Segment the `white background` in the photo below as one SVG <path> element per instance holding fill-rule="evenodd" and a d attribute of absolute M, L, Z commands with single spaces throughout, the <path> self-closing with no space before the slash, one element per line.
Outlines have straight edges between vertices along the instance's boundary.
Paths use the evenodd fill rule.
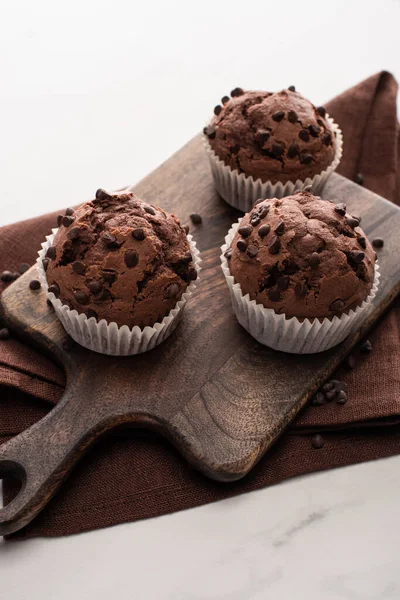
<path fill-rule="evenodd" d="M 293 84 L 317 105 L 378 70 L 389 69 L 400 79 L 400 0 L 362 1 L 230 1 L 110 1 L 0 0 L 0 225 L 89 199 L 98 187 L 113 189 L 139 180 L 197 133 L 220 98 L 236 86 L 274 90 Z M 396 458 L 296 479 L 276 487 L 174 515 L 67 538 L 0 545 L 0 597 L 6 600 L 78 599 L 193 600 L 335 599 L 363 600 L 400 598 L 400 579 L 398 495 L 400 458 Z"/>

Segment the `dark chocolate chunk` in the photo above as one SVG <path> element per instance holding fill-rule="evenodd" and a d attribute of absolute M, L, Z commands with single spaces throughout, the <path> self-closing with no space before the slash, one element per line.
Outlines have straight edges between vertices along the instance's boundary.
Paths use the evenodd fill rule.
<path fill-rule="evenodd" d="M 345 306 L 345 302 L 344 301 L 340 299 L 336 299 L 331 303 L 330 308 L 331 311 L 335 312 L 343 310 Z"/>
<path fill-rule="evenodd" d="M 224 256 L 225 256 L 227 260 L 230 260 L 232 256 L 232 249 L 230 248 L 225 252 Z"/>
<path fill-rule="evenodd" d="M 257 226 L 261 221 L 261 218 L 259 214 L 257 213 L 253 213 L 252 217 L 251 215 L 250 223 L 253 227 Z"/>
<path fill-rule="evenodd" d="M 301 164 L 305 164 L 308 165 L 312 163 L 313 158 L 311 154 L 306 152 L 302 152 L 300 155 L 300 160 Z"/>
<path fill-rule="evenodd" d="M 282 275 L 277 281 L 277 285 L 280 290 L 283 291 L 284 291 L 289 287 L 290 283 L 290 276 L 288 275 Z"/>
<path fill-rule="evenodd" d="M 305 129 L 301 129 L 298 135 L 301 140 L 307 142 L 310 140 L 310 135 L 308 131 Z"/>
<path fill-rule="evenodd" d="M 101 200 L 108 200 L 112 198 L 112 196 L 103 189 L 98 189 L 95 195 L 96 199 Z"/>
<path fill-rule="evenodd" d="M 324 441 L 323 437 L 319 434 L 315 435 L 314 435 L 311 440 L 311 444 L 314 449 L 319 449 L 323 448 L 325 442 Z"/>
<path fill-rule="evenodd" d="M 36 279 L 34 279 L 30 281 L 29 286 L 31 290 L 36 290 L 40 289 L 41 285 L 40 281 Z"/>
<path fill-rule="evenodd" d="M 75 218 L 76 217 L 70 216 L 64 216 L 62 219 L 62 225 L 66 227 L 68 227 L 74 222 Z"/>
<path fill-rule="evenodd" d="M 346 221 L 347 225 L 354 229 L 356 227 L 360 224 L 359 223 L 358 219 L 357 219 L 352 216 L 350 216 L 346 218 Z"/>
<path fill-rule="evenodd" d="M 65 215 L 68 216 L 72 216 L 74 213 L 74 209 L 70 207 L 68 207 L 65 211 Z"/>
<path fill-rule="evenodd" d="M 253 258 L 257 256 L 258 252 L 258 247 L 253 244 L 249 244 L 247 248 L 247 255 L 251 258 Z"/>
<path fill-rule="evenodd" d="M 296 296 L 301 297 L 306 295 L 307 293 L 307 287 L 301 282 L 297 282 L 299 283 L 296 283 L 294 290 Z"/>
<path fill-rule="evenodd" d="M 372 246 L 376 248 L 381 248 L 384 246 L 384 242 L 383 238 L 377 237 L 372 240 Z"/>
<path fill-rule="evenodd" d="M 192 223 L 197 225 L 202 223 L 202 219 L 201 215 L 196 213 L 192 213 L 190 216 Z"/>
<path fill-rule="evenodd" d="M 311 401 L 311 404 L 315 406 L 320 406 L 324 404 L 325 404 L 326 400 L 325 395 L 323 392 L 316 392 L 318 393 L 314 395 Z"/>
<path fill-rule="evenodd" d="M 258 144 L 262 147 L 263 147 L 270 137 L 271 133 L 267 130 L 261 129 L 256 132 L 256 133 L 255 137 Z"/>
<path fill-rule="evenodd" d="M 81 290 L 77 290 L 79 291 L 74 291 L 74 297 L 76 301 L 80 304 L 85 305 L 89 303 L 89 295 L 85 292 Z"/>
<path fill-rule="evenodd" d="M 73 271 L 77 274 L 83 274 L 86 272 L 87 268 L 85 264 L 83 262 L 79 261 L 75 261 L 72 265 L 72 267 Z"/>
<path fill-rule="evenodd" d="M 143 241 L 145 238 L 146 237 L 143 228 L 137 228 L 132 231 L 132 237 L 138 241 Z"/>
<path fill-rule="evenodd" d="M 190 268 L 188 272 L 188 276 L 189 280 L 194 281 L 197 279 L 198 275 L 197 270 L 193 267 L 191 268 Z"/>
<path fill-rule="evenodd" d="M 363 185 L 364 179 L 363 175 L 361 173 L 357 173 L 355 177 L 355 182 L 360 185 Z"/>
<path fill-rule="evenodd" d="M 20 275 L 21 274 L 22 274 L 29 270 L 30 266 L 28 263 L 22 263 L 19 268 Z"/>
<path fill-rule="evenodd" d="M 292 123 L 296 123 L 298 119 L 298 115 L 295 110 L 290 110 L 288 113 L 288 121 Z"/>
<path fill-rule="evenodd" d="M 6 270 L 2 272 L 0 278 L 3 282 L 9 283 L 9 282 L 13 281 L 13 276 L 12 272 Z"/>
<path fill-rule="evenodd" d="M 185 225 L 183 228 L 187 236 L 188 232 L 189 234 L 190 229 L 189 225 Z"/>
<path fill-rule="evenodd" d="M 0 340 L 8 340 L 10 337 L 10 333 L 8 329 L 6 328 L 1 328 L 0 331 Z"/>
<path fill-rule="evenodd" d="M 44 260 L 43 258 L 42 264 L 45 271 L 47 271 L 47 270 L 49 263 L 49 259 L 45 258 Z"/>
<path fill-rule="evenodd" d="M 280 110 L 281 111 L 275 111 L 277 112 L 273 113 L 272 118 L 274 121 L 279 122 L 283 119 L 285 114 L 284 111 Z"/>
<path fill-rule="evenodd" d="M 258 235 L 262 238 L 266 237 L 269 234 L 270 230 L 271 229 L 269 224 L 265 224 L 261 226 L 258 231 Z"/>
<path fill-rule="evenodd" d="M 284 233 L 285 229 L 285 224 L 283 220 L 281 220 L 275 228 L 274 231 L 278 236 L 280 236 Z"/>
<path fill-rule="evenodd" d="M 296 89 L 294 85 L 292 85 L 288 87 L 288 90 L 294 92 L 296 91 Z"/>
<path fill-rule="evenodd" d="M 241 252 L 245 252 L 247 248 L 247 244 L 244 240 L 240 239 L 239 239 L 237 243 L 237 247 Z"/>
<path fill-rule="evenodd" d="M 146 213 L 153 215 L 157 214 L 156 213 L 153 207 L 148 205 L 144 205 L 144 207 L 143 207 Z"/>
<path fill-rule="evenodd" d="M 325 107 L 321 106 L 319 106 L 318 108 L 317 106 L 316 112 L 323 118 L 324 118 L 326 114 L 326 110 Z"/>
<path fill-rule="evenodd" d="M 355 358 L 353 355 L 350 355 L 345 359 L 344 364 L 345 366 L 350 369 L 353 369 L 355 365 Z"/>
<path fill-rule="evenodd" d="M 330 132 L 327 132 L 323 134 L 322 139 L 323 143 L 328 146 L 329 145 L 331 144 L 332 140 L 332 136 Z"/>
<path fill-rule="evenodd" d="M 53 283 L 53 284 L 49 286 L 48 291 L 49 293 L 53 293 L 54 294 L 56 298 L 58 298 L 60 294 L 60 289 L 57 283 Z"/>
<path fill-rule="evenodd" d="M 240 227 L 239 226 L 238 233 L 244 238 L 246 238 L 250 236 L 252 232 L 252 227 L 248 225 Z"/>
<path fill-rule="evenodd" d="M 326 392 L 326 399 L 329 401 L 333 400 L 337 394 L 337 390 L 335 388 L 331 390 Z"/>
<path fill-rule="evenodd" d="M 273 302 L 279 302 L 281 298 L 280 292 L 278 288 L 277 287 L 273 287 L 268 290 L 268 298 Z"/>
<path fill-rule="evenodd" d="M 184 256 L 182 260 L 186 264 L 191 262 L 193 259 L 192 255 L 190 251 L 187 251 Z"/>
<path fill-rule="evenodd" d="M 275 236 L 274 235 L 269 244 L 269 252 L 272 254 L 276 254 L 279 252 L 281 244 L 280 241 L 279 237 Z"/>
<path fill-rule="evenodd" d="M 313 252 L 310 257 L 308 261 L 311 268 L 317 268 L 320 264 L 320 257 L 318 253 L 317 252 Z"/>
<path fill-rule="evenodd" d="M 175 283 L 173 283 L 167 287 L 165 296 L 169 299 L 176 298 L 179 292 L 179 286 Z"/>
<path fill-rule="evenodd" d="M 107 231 L 103 233 L 102 238 L 103 242 L 109 247 L 115 247 L 115 245 L 117 241 L 116 236 L 110 232 Z"/>
<path fill-rule="evenodd" d="M 230 100 L 229 96 L 223 96 L 221 100 L 221 101 L 223 105 L 227 104 Z"/>
<path fill-rule="evenodd" d="M 265 218 L 269 213 L 270 209 L 269 205 L 264 205 L 261 207 L 259 207 L 258 212 L 258 214 L 260 218 L 261 219 Z"/>
<path fill-rule="evenodd" d="M 125 255 L 124 259 L 127 266 L 128 267 L 134 267 L 138 264 L 139 260 L 139 256 L 137 252 L 133 250 L 129 250 Z"/>
<path fill-rule="evenodd" d="M 14 272 L 13 275 L 13 281 L 17 280 L 20 276 L 20 273 L 16 272 Z"/>
<path fill-rule="evenodd" d="M 88 283 L 87 286 L 91 293 L 95 295 L 100 293 L 102 291 L 103 287 L 103 286 L 101 283 L 101 282 L 95 280 Z"/>
<path fill-rule="evenodd" d="M 61 214 L 57 216 L 57 226 L 60 227 L 62 223 L 63 215 L 61 215 Z"/>
<path fill-rule="evenodd" d="M 335 206 L 334 210 L 342 216 L 343 216 L 346 214 L 346 210 L 347 210 L 346 206 L 344 203 L 340 203 Z"/>
<path fill-rule="evenodd" d="M 339 404 L 345 404 L 347 401 L 347 395 L 345 391 L 343 390 L 341 390 L 338 394 L 338 396 L 336 402 Z"/>
<path fill-rule="evenodd" d="M 86 315 L 88 319 L 92 318 L 96 318 L 94 319 L 98 320 L 98 316 L 97 312 L 90 308 L 86 311 Z"/>
<path fill-rule="evenodd" d="M 208 125 L 210 126 L 206 126 L 203 130 L 203 133 L 211 139 L 214 139 L 216 135 L 216 129 L 214 125 Z"/>
<path fill-rule="evenodd" d="M 362 262 L 365 257 L 365 253 L 361 251 L 352 251 L 351 253 L 350 251 L 350 256 L 354 263 L 359 264 Z"/>
<path fill-rule="evenodd" d="M 274 143 L 271 150 L 273 155 L 278 159 L 283 155 L 284 151 L 284 146 L 278 143 Z"/>
<path fill-rule="evenodd" d="M 53 245 L 48 248 L 46 254 L 46 258 L 53 259 L 57 258 L 56 257 L 56 247 Z"/>
<path fill-rule="evenodd" d="M 287 154 L 288 158 L 295 158 L 299 153 L 299 145 L 294 143 L 290 145 Z"/>
<path fill-rule="evenodd" d="M 97 301 L 105 302 L 110 300 L 113 298 L 109 289 L 103 289 L 102 293 L 101 294 L 96 300 Z"/>
<path fill-rule="evenodd" d="M 218 115 L 220 114 L 222 110 L 222 106 L 220 105 L 218 105 L 214 107 L 214 113 L 216 116 L 220 116 Z"/>
<path fill-rule="evenodd" d="M 317 125 L 314 124 L 309 126 L 309 130 L 310 134 L 314 137 L 318 137 L 320 132 L 321 132 L 321 127 L 318 125 Z"/>
<path fill-rule="evenodd" d="M 364 249 L 366 249 L 366 238 L 363 236 L 361 236 L 357 238 L 357 240 L 360 246 Z"/>
<path fill-rule="evenodd" d="M 335 386 L 334 381 L 332 380 L 329 381 L 322 385 L 322 388 L 323 392 L 327 392 L 333 390 Z"/>
<path fill-rule="evenodd" d="M 68 230 L 67 237 L 71 240 L 73 240 L 78 238 L 80 234 L 80 228 L 78 227 L 74 227 Z"/>
<path fill-rule="evenodd" d="M 104 279 L 107 283 L 112 284 L 117 280 L 117 274 L 115 270 L 111 269 L 103 269 L 102 271 L 102 275 Z"/>
<path fill-rule="evenodd" d="M 363 353 L 370 353 L 372 350 L 372 345 L 370 341 L 369 340 L 365 340 L 361 345 L 360 348 L 360 352 Z"/>
<path fill-rule="evenodd" d="M 230 93 L 231 97 L 236 97 L 240 96 L 244 94 L 244 90 L 242 88 L 238 87 L 234 88 Z"/>

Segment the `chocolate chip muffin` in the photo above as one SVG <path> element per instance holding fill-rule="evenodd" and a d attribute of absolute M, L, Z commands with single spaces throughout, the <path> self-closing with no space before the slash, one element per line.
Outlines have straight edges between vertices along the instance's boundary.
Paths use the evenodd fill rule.
<path fill-rule="evenodd" d="M 173 309 L 191 282 L 198 277 L 185 232 L 176 216 L 142 201 L 132 193 L 109 194 L 99 189 L 94 200 L 84 204 L 74 211 L 69 210 L 65 216 L 59 218 L 59 229 L 43 261 L 49 290 L 67 306 L 98 320 L 105 319 L 108 323 L 115 322 L 118 326 L 139 327 L 151 326 L 160 321 Z"/>
<path fill-rule="evenodd" d="M 295 90 L 293 86 L 276 93 L 256 91 L 246 91 L 236 88 L 231 92 L 232 98 L 224 97 L 221 105 L 216 106 L 214 110 L 215 115 L 210 125 L 203 129 L 212 149 L 220 160 L 231 169 L 257 180 L 270 183 L 304 181 L 326 170 L 334 162 L 336 146 L 335 133 L 331 124 L 326 117 L 325 107 L 316 107 Z"/>
<path fill-rule="evenodd" d="M 370 293 L 374 279 L 375 253 L 364 232 L 359 226 L 360 219 L 346 212 L 346 206 L 321 199 L 308 192 L 301 192 L 281 200 L 273 199 L 259 202 L 252 211 L 244 216 L 226 254 L 228 259 L 230 272 L 236 283 L 240 284 L 243 295 L 249 294 L 250 299 L 287 317 L 315 319 L 333 318 L 360 306 Z"/>

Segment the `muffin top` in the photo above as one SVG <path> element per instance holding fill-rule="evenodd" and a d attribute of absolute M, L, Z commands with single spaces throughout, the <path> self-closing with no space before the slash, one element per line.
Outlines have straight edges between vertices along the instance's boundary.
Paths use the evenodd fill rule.
<path fill-rule="evenodd" d="M 59 229 L 55 236 L 53 244 L 48 250 L 44 262 L 49 289 L 65 304 L 90 318 L 101 319 L 130 327 L 151 325 L 163 319 L 176 304 L 192 280 L 198 277 L 192 258 L 186 234 L 176 216 L 142 201 L 132 193 L 109 194 L 99 189 L 94 200 L 84 204 L 74 211 L 70 209 L 64 217 L 59 217 Z"/>
<path fill-rule="evenodd" d="M 326 118 L 326 111 L 324 107 L 317 107 L 291 88 L 275 93 L 252 91 L 244 92 L 238 88 L 232 92 L 233 98 L 223 97 L 224 104 L 216 106 L 214 110 L 215 116 L 210 125 L 203 130 L 215 154 L 230 168 L 253 178 L 274 183 L 300 180 L 304 181 L 307 177 L 311 178 L 323 171 L 332 163 L 335 155 L 335 136 L 331 127 Z"/>
<path fill-rule="evenodd" d="M 288 317 L 309 318 L 323 318 L 341 314 L 361 304 L 369 295 L 374 277 L 375 253 L 364 232 L 359 226 L 360 219 L 347 213 L 345 205 L 323 200 L 305 191 L 282 199 L 261 200 L 242 220 L 226 255 L 229 261 L 230 272 L 239 284 L 244 295 L 249 294 L 251 299 Z"/>

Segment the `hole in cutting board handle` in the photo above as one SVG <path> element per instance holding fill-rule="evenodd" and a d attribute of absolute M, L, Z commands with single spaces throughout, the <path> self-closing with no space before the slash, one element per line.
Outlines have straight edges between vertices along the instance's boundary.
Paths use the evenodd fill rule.
<path fill-rule="evenodd" d="M 27 478 L 26 472 L 22 465 L 14 461 L 9 460 L 0 461 L 0 482 L 2 482 L 2 497 L 0 497 L 0 515 L 2 510 L 2 509 L 9 505 L 16 500 L 25 487 Z M 6 502 L 5 495 L 4 484 L 8 479 L 9 489 L 11 497 L 8 497 Z"/>

